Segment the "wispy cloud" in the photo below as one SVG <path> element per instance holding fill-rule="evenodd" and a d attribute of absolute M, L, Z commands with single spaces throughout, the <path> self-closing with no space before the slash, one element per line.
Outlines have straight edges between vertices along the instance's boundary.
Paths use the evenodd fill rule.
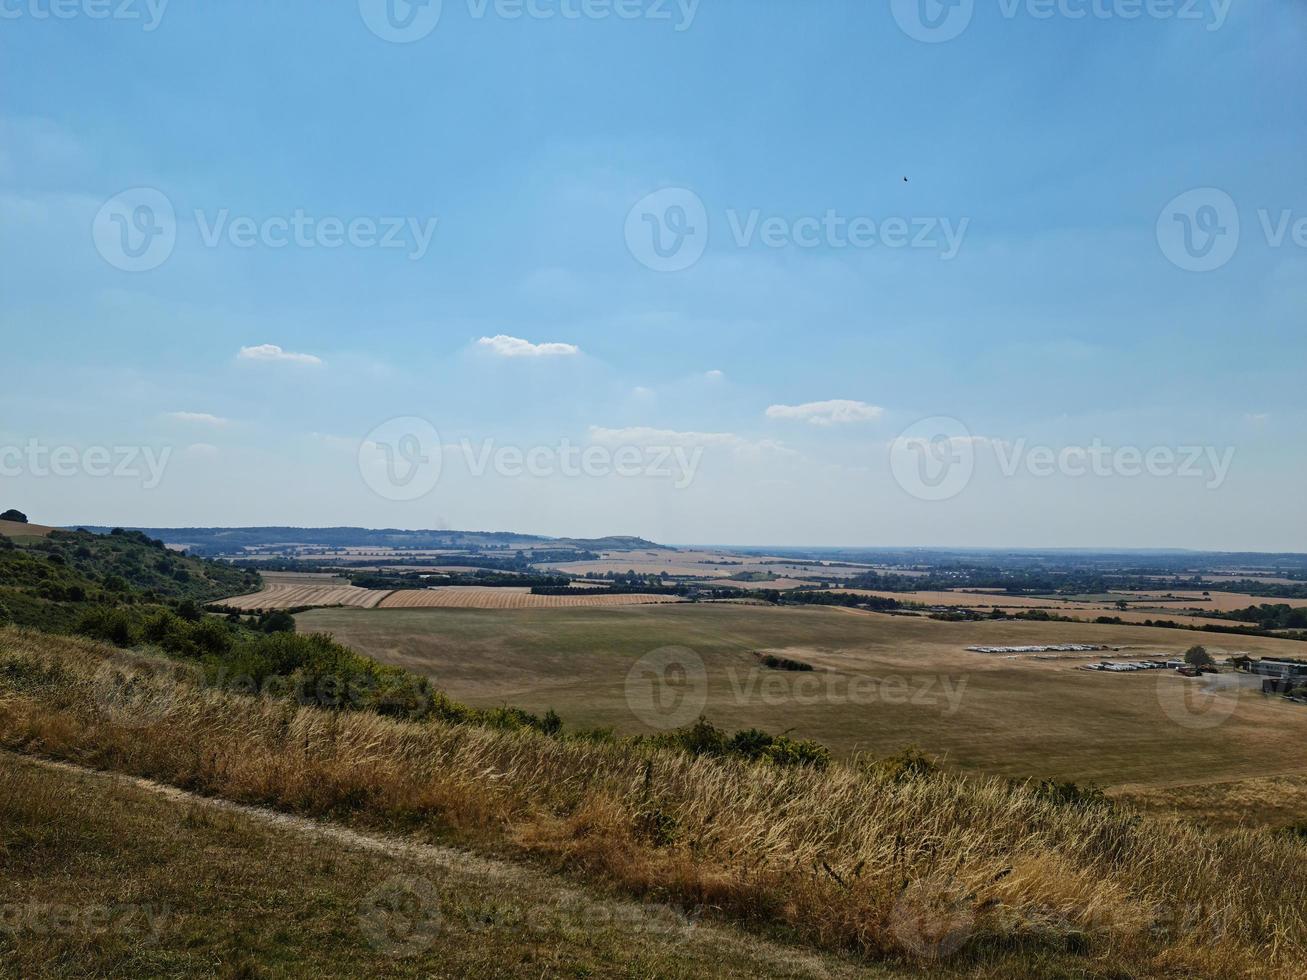
<path fill-rule="evenodd" d="M 766 453 L 773 453 L 790 456 L 797 455 L 778 441 L 771 440 L 751 440 L 734 433 L 685 431 L 644 427 L 609 428 L 591 425 L 588 430 L 590 439 L 595 443 L 612 446 L 667 447 L 724 447 L 744 456 L 756 456 Z"/>
<path fill-rule="evenodd" d="M 226 426 L 230 420 L 208 413 L 181 411 L 167 412 L 167 417 L 175 421 L 216 426 Z"/>
<path fill-rule="evenodd" d="M 242 346 L 237 359 L 266 362 L 286 362 L 319 366 L 324 363 L 320 358 L 312 354 L 287 351 L 277 345 L 271 344 L 264 344 L 253 346 Z"/>
<path fill-rule="evenodd" d="M 870 421 L 880 418 L 884 409 L 859 401 L 840 399 L 835 399 L 796 405 L 773 405 L 767 408 L 765 413 L 768 418 L 806 421 L 810 424 L 824 426 Z"/>
<path fill-rule="evenodd" d="M 482 337 L 477 341 L 477 345 L 487 349 L 498 356 L 513 357 L 568 356 L 580 353 L 580 349 L 576 345 L 558 342 L 532 343 L 524 339 L 501 334 L 493 337 Z"/>

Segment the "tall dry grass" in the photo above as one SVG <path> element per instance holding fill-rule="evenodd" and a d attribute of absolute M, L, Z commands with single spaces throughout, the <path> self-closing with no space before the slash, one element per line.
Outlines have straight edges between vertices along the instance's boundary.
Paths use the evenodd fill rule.
<path fill-rule="evenodd" d="M 148 658 L 129 658 L 97 643 L 0 629 L 0 745 L 143 776 L 226 798 L 381 825 L 425 826 L 469 843 L 548 860 L 623 889 L 714 910 L 716 914 L 783 927 L 813 944 L 966 969 L 987 960 L 1071 956 L 1093 975 L 1295 977 L 1307 975 L 1307 846 L 1252 830 L 1220 835 L 1107 807 L 1060 805 L 998 780 L 971 780 L 945 774 L 897 776 L 858 762 L 817 771 L 716 760 L 648 749 L 441 724 L 397 722 L 366 713 L 336 713 L 200 688 Z M 113 672 L 134 678 L 140 689 L 125 703 Z"/>

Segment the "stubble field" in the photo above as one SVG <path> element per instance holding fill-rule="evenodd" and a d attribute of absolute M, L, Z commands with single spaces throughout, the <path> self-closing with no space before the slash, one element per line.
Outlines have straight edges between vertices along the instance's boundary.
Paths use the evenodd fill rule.
<path fill-rule="evenodd" d="M 1307 708 L 1261 695 L 1256 679 L 1226 672 L 1215 679 L 1187 680 L 1167 671 L 1109 674 L 1074 669 L 1087 660 L 1174 656 L 1198 642 L 1220 657 L 1241 650 L 1256 656 L 1303 656 L 1304 645 L 1285 640 L 1221 636 L 1181 630 L 1071 623 L 995 622 L 953 623 L 832 608 L 785 609 L 727 604 L 677 604 L 657 607 L 496 611 L 460 609 L 402 610 L 319 609 L 298 616 L 300 630 L 327 631 L 369 656 L 431 676 L 457 699 L 481 706 L 513 704 L 536 712 L 555 708 L 570 726 L 609 726 L 622 733 L 654 731 L 702 711 L 716 724 L 733 729 L 754 726 L 820 740 L 845 757 L 861 750 L 884 755 L 914 744 L 961 768 L 1013 776 L 1069 779 L 1118 788 L 1160 809 L 1203 810 L 1204 797 L 1178 791 L 1195 784 L 1221 784 L 1227 797 L 1244 780 L 1307 776 L 1300 750 L 1307 731 Z M 1043 659 L 970 653 L 966 646 L 1099 642 L 1113 649 L 1099 653 Z M 770 653 L 811 664 L 816 670 L 803 673 L 763 669 L 754 652 Z M 642 664 L 640 658 L 670 646 L 691 652 L 660 653 Z"/>

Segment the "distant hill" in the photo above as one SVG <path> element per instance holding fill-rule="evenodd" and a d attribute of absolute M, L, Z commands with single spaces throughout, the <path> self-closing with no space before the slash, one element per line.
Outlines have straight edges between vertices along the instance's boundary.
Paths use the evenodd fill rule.
<path fill-rule="evenodd" d="M 659 548 L 656 543 L 635 536 L 613 536 L 597 538 L 556 538 L 512 532 L 437 530 L 372 529 L 357 527 L 308 528 L 284 526 L 253 527 L 132 528 L 175 547 L 183 547 L 197 555 L 233 555 L 249 548 L 265 548 L 280 545 L 332 548 L 365 548 L 511 550 L 527 548 L 575 548 L 585 550 L 634 550 Z M 90 531 L 104 532 L 108 528 L 88 527 Z"/>

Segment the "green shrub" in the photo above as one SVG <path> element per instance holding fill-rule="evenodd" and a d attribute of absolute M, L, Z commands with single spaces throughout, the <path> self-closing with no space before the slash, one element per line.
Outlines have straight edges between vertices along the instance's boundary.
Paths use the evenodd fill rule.
<path fill-rule="evenodd" d="M 139 640 L 139 633 L 131 617 L 121 609 L 109 607 L 96 607 L 83 615 L 74 629 L 77 633 L 124 648 L 134 646 Z"/>
<path fill-rule="evenodd" d="M 872 767 L 879 773 L 898 783 L 931 776 L 939 771 L 938 763 L 914 746 L 908 746 L 897 754 L 878 761 Z"/>
<path fill-rule="evenodd" d="M 1092 785 L 1081 786 L 1074 782 L 1062 782 L 1046 779 L 1029 785 L 1031 790 L 1038 796 L 1058 805 L 1079 807 L 1111 805 L 1111 801 L 1101 789 Z"/>

